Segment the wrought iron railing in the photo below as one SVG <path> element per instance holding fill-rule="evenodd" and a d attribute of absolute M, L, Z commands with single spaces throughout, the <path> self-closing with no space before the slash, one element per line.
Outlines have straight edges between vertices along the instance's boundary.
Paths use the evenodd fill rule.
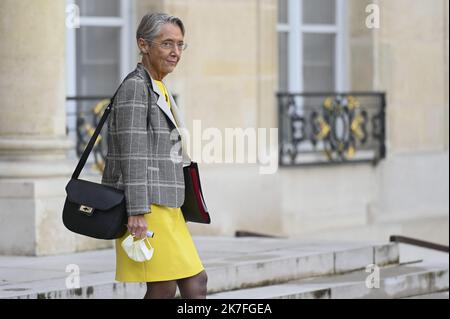
<path fill-rule="evenodd" d="M 103 114 L 104 110 L 109 103 L 111 97 L 103 96 L 75 96 L 66 98 L 67 101 L 73 101 L 77 102 L 73 112 L 68 112 L 67 116 L 75 118 L 75 134 L 76 156 L 80 157 L 88 143 L 94 132 Z M 94 158 L 94 169 L 103 172 L 105 160 L 107 153 L 107 138 L 106 129 L 107 125 L 104 125 L 91 152 Z M 67 128 L 67 134 L 71 134 L 69 126 Z"/>
<path fill-rule="evenodd" d="M 385 145 L 385 93 L 347 93 L 277 93 L 279 118 L 279 166 L 292 166 L 326 164 L 366 162 L 376 164 L 385 157 L 386 150 Z"/>
<path fill-rule="evenodd" d="M 397 235 L 391 235 L 390 238 L 390 242 L 403 243 L 416 246 L 425 248 L 444 252 L 449 253 L 449 246 L 422 240 L 410 237 L 403 236 Z"/>

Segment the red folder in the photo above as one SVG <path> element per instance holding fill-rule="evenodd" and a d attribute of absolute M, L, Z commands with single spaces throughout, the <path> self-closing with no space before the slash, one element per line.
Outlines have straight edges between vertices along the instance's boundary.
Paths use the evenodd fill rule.
<path fill-rule="evenodd" d="M 186 222 L 194 222 L 199 223 L 210 224 L 211 222 L 210 216 L 205 202 L 201 187 L 199 172 L 197 162 L 191 162 L 189 166 L 183 167 L 184 178 L 185 184 L 185 199 L 184 203 L 181 208 L 183 214 Z"/>

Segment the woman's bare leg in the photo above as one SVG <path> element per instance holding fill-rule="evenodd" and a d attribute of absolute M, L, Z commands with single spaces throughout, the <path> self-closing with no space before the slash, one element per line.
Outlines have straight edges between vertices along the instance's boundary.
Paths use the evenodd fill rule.
<path fill-rule="evenodd" d="M 178 285 L 180 292 L 181 298 L 186 299 L 206 299 L 207 289 L 207 275 L 204 270 L 198 274 L 194 276 L 177 280 Z"/>
<path fill-rule="evenodd" d="M 144 299 L 171 299 L 175 297 L 176 292 L 177 282 L 175 281 L 161 281 L 159 282 L 147 282 L 147 291 L 145 297 L 144 295 Z"/>

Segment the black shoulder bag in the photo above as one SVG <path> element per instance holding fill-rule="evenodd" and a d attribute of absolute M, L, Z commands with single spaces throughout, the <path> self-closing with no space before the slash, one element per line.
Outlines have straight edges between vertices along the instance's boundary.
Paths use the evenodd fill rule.
<path fill-rule="evenodd" d="M 118 90 L 117 90 L 106 109 L 95 131 L 83 153 L 71 178 L 65 189 L 67 194 L 63 210 L 62 218 L 65 227 L 73 232 L 83 235 L 99 239 L 114 239 L 122 237 L 125 233 L 128 219 L 126 208 L 124 192 L 118 189 L 108 186 L 84 180 L 78 179 L 79 175 L 85 164 L 99 134 L 112 108 L 114 99 Z"/>

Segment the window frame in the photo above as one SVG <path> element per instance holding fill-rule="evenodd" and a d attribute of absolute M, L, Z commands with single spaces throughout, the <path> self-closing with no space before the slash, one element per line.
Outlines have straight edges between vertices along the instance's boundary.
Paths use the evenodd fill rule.
<path fill-rule="evenodd" d="M 109 27 L 120 28 L 119 32 L 120 36 L 119 42 L 120 46 L 119 74 L 120 78 L 116 79 L 119 84 L 136 65 L 138 56 L 134 54 L 136 45 L 134 33 L 133 34 L 134 23 L 136 19 L 135 12 L 135 0 L 120 0 L 120 16 L 116 17 L 92 16 L 80 16 L 80 27 L 87 26 Z M 71 97 L 78 96 L 77 77 L 77 61 L 76 38 L 78 28 L 66 28 L 66 38 L 65 85 L 66 97 Z M 76 116 L 77 102 L 72 100 L 65 102 L 67 133 L 69 138 L 75 141 L 77 140 L 76 132 L 77 120 Z M 75 149 L 67 154 L 71 158 L 77 159 Z M 66 6 L 76 4 L 76 0 L 66 0 Z M 93 163 L 94 161 L 92 153 L 88 161 Z"/>
<path fill-rule="evenodd" d="M 334 90 L 338 92 L 346 91 L 348 88 L 347 73 L 347 54 L 346 50 L 347 36 L 347 0 L 336 0 L 335 24 L 303 24 L 303 0 L 287 0 L 288 23 L 280 23 L 277 21 L 277 33 L 286 32 L 288 35 L 288 70 L 293 71 L 288 73 L 288 92 L 304 92 L 303 69 L 303 65 L 304 61 L 303 56 L 303 36 L 305 33 L 314 34 L 335 34 L 334 58 L 335 76 L 334 81 L 335 85 Z"/>
<path fill-rule="evenodd" d="M 118 79 L 118 82 L 126 76 L 137 62 L 136 55 L 132 54 L 133 50 L 131 49 L 135 45 L 134 41 L 134 37 L 132 33 L 132 27 L 134 19 L 134 12 L 135 0 L 120 0 L 120 17 L 88 16 L 80 16 L 80 27 L 86 26 L 111 27 L 116 27 L 120 28 L 120 65 L 119 67 L 121 79 Z M 66 96 L 73 96 L 77 95 L 77 84 L 76 41 L 76 33 L 77 29 L 66 28 Z M 66 5 L 75 4 L 75 0 L 66 0 Z"/>

